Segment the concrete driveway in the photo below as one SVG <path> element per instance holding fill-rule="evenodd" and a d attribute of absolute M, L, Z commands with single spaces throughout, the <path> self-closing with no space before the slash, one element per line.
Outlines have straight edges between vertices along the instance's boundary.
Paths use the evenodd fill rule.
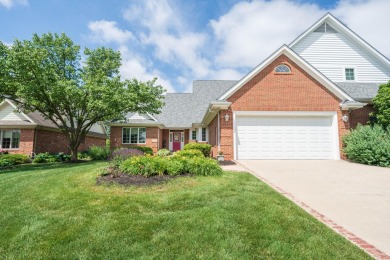
<path fill-rule="evenodd" d="M 257 176 L 290 194 L 297 200 L 303 202 L 313 209 L 372 245 L 386 254 L 390 257 L 390 169 L 352 163 L 344 161 L 316 160 L 305 161 L 275 160 L 270 161 L 264 160 L 240 160 L 239 163 L 250 170 Z"/>

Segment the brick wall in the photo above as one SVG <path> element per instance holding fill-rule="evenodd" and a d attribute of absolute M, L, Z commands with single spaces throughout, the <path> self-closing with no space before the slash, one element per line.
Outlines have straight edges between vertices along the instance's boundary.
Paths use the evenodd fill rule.
<path fill-rule="evenodd" d="M 122 144 L 122 129 L 123 127 L 116 126 L 112 126 L 111 128 L 110 137 L 110 145 L 111 149 L 114 149 L 120 147 L 126 147 L 143 146 L 147 146 L 152 148 L 154 152 L 157 152 L 158 148 L 158 135 L 159 131 L 160 131 L 158 127 L 146 127 L 146 143 L 144 144 Z"/>
<path fill-rule="evenodd" d="M 216 157 L 218 153 L 218 147 L 217 136 L 218 128 L 217 130 L 218 124 L 218 115 L 215 116 L 215 117 L 210 123 L 208 127 L 208 131 L 209 143 L 212 147 L 211 151 L 211 155 L 212 157 Z"/>
<path fill-rule="evenodd" d="M 66 136 L 62 133 L 53 131 L 41 130 L 37 130 L 35 153 L 40 153 L 44 152 L 55 153 L 63 152 L 69 154 L 70 152 Z M 97 137 L 87 136 L 82 144 L 79 146 L 78 151 L 82 151 L 86 150 L 91 146 L 95 145 L 100 146 L 106 146 L 106 139 Z"/>
<path fill-rule="evenodd" d="M 364 107 L 359 109 L 353 110 L 349 113 L 349 120 L 350 126 L 353 130 L 359 124 L 365 125 L 366 124 L 369 122 L 369 114 L 374 111 L 374 109 L 372 105 L 367 105 Z"/>
<path fill-rule="evenodd" d="M 341 147 L 341 136 L 345 134 L 348 130 L 348 124 L 344 123 L 341 118 L 344 113 L 349 113 L 340 110 L 340 101 L 337 97 L 283 54 L 274 61 L 255 76 L 227 100 L 233 103 L 228 110 L 224 110 L 220 112 L 221 142 L 221 150 L 225 155 L 225 159 L 229 160 L 233 158 L 233 115 L 232 111 L 332 111 L 337 112 L 340 138 L 340 149 Z M 279 74 L 274 72 L 275 67 L 281 63 L 287 64 L 292 70 L 292 74 Z M 228 114 L 230 119 L 227 123 L 224 119 L 225 114 Z"/>

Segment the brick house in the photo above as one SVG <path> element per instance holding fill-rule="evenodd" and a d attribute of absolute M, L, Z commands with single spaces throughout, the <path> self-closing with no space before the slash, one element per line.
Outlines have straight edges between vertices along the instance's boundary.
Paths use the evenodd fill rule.
<path fill-rule="evenodd" d="M 167 148 L 173 151 L 180 150 L 187 142 L 203 142 L 212 144 L 214 157 L 221 150 L 227 159 L 341 159 L 342 136 L 359 123 L 364 124 L 369 121 L 369 113 L 373 110 L 371 100 L 376 95 L 379 85 L 390 80 L 390 61 L 333 16 L 328 13 L 313 25 L 289 45 L 283 45 L 239 81 L 206 80 L 193 81 L 193 93 L 168 93 L 165 97 L 165 105 L 159 115 L 129 113 L 124 120 L 111 122 L 111 147 L 136 146 L 150 146 L 156 151 L 162 148 Z"/>
<path fill-rule="evenodd" d="M 53 122 L 44 118 L 40 113 L 36 112 L 25 114 L 18 111 L 16 105 L 11 101 L 7 99 L 0 104 L 0 150 L 5 150 L 11 153 L 32 155 L 43 152 L 56 153 L 63 152 L 69 154 L 68 143 L 65 136 Z M 107 137 L 103 124 L 96 124 L 91 129 L 87 135 L 83 143 L 80 145 L 79 150 L 82 151 L 93 145 L 105 146 Z"/>

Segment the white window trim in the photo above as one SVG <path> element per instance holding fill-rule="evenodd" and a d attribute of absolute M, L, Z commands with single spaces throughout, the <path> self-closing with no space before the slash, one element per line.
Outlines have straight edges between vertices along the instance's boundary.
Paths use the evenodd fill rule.
<path fill-rule="evenodd" d="M 2 129 L 4 130 L 0 130 L 0 149 L 9 150 L 19 150 L 20 148 L 20 144 L 21 130 L 19 129 Z M 3 132 L 5 131 L 11 131 L 11 137 L 10 148 L 4 148 L 2 147 L 3 139 Z M 12 132 L 14 131 L 19 131 L 19 143 L 18 148 L 12 148 L 13 138 Z"/>
<path fill-rule="evenodd" d="M 133 144 L 146 144 L 147 137 L 146 132 L 146 127 L 122 127 L 122 134 L 121 138 L 122 140 L 122 144 L 132 145 Z M 138 129 L 137 139 L 137 143 L 131 143 L 131 129 L 134 129 L 132 128 Z M 124 129 L 130 129 L 129 143 L 124 143 L 124 140 L 123 135 Z M 145 129 L 145 142 L 141 143 L 139 141 L 140 134 L 139 133 L 139 129 L 141 128 Z"/>
<path fill-rule="evenodd" d="M 357 67 L 355 66 L 344 66 L 342 67 L 343 71 L 343 78 L 344 82 L 357 82 L 358 80 L 357 71 Z M 354 71 L 354 80 L 347 80 L 346 77 L 346 69 L 353 69 Z"/>
<path fill-rule="evenodd" d="M 279 64 L 275 67 L 274 72 L 277 73 L 286 74 L 290 74 L 292 73 L 291 68 L 289 65 L 282 63 L 280 64 Z M 289 71 L 285 72 L 279 72 L 277 71 L 278 67 L 279 67 L 281 66 L 285 66 L 287 67 Z"/>
<path fill-rule="evenodd" d="M 192 129 L 190 129 L 190 137 L 189 135 L 190 140 L 196 141 L 197 139 L 198 141 L 198 132 L 196 128 Z M 196 137 L 194 140 L 192 134 L 195 130 L 196 136 Z"/>
<path fill-rule="evenodd" d="M 201 128 L 197 128 L 199 129 L 198 134 L 199 140 L 197 141 L 202 142 L 208 142 L 208 127 L 199 127 Z M 202 140 L 202 130 L 203 128 L 206 129 L 206 140 Z"/>

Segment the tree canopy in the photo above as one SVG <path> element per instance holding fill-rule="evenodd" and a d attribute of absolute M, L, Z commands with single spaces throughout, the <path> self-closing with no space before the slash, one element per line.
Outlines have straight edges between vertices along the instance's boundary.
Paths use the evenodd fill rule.
<path fill-rule="evenodd" d="M 374 115 L 376 116 L 377 122 L 383 126 L 385 128 L 389 127 L 390 125 L 390 80 L 388 83 L 380 85 L 379 88 L 377 96 L 373 99 L 373 102 L 375 110 Z"/>
<path fill-rule="evenodd" d="M 20 41 L 16 39 L 10 47 L 0 42 L 0 99 L 5 96 L 17 103 L 23 112 L 37 111 L 58 126 L 68 139 L 73 159 L 76 159 L 78 147 L 92 125 L 98 122 L 121 118 L 128 112 L 151 113 L 158 113 L 163 104 L 163 87 L 155 85 L 155 79 L 146 82 L 142 82 L 135 79 L 121 79 L 119 72 L 121 61 L 120 53 L 109 48 L 85 49 L 81 55 L 80 46 L 74 44 L 72 40 L 64 34 L 56 34 L 49 33 L 40 35 L 34 34 L 31 40 Z"/>

